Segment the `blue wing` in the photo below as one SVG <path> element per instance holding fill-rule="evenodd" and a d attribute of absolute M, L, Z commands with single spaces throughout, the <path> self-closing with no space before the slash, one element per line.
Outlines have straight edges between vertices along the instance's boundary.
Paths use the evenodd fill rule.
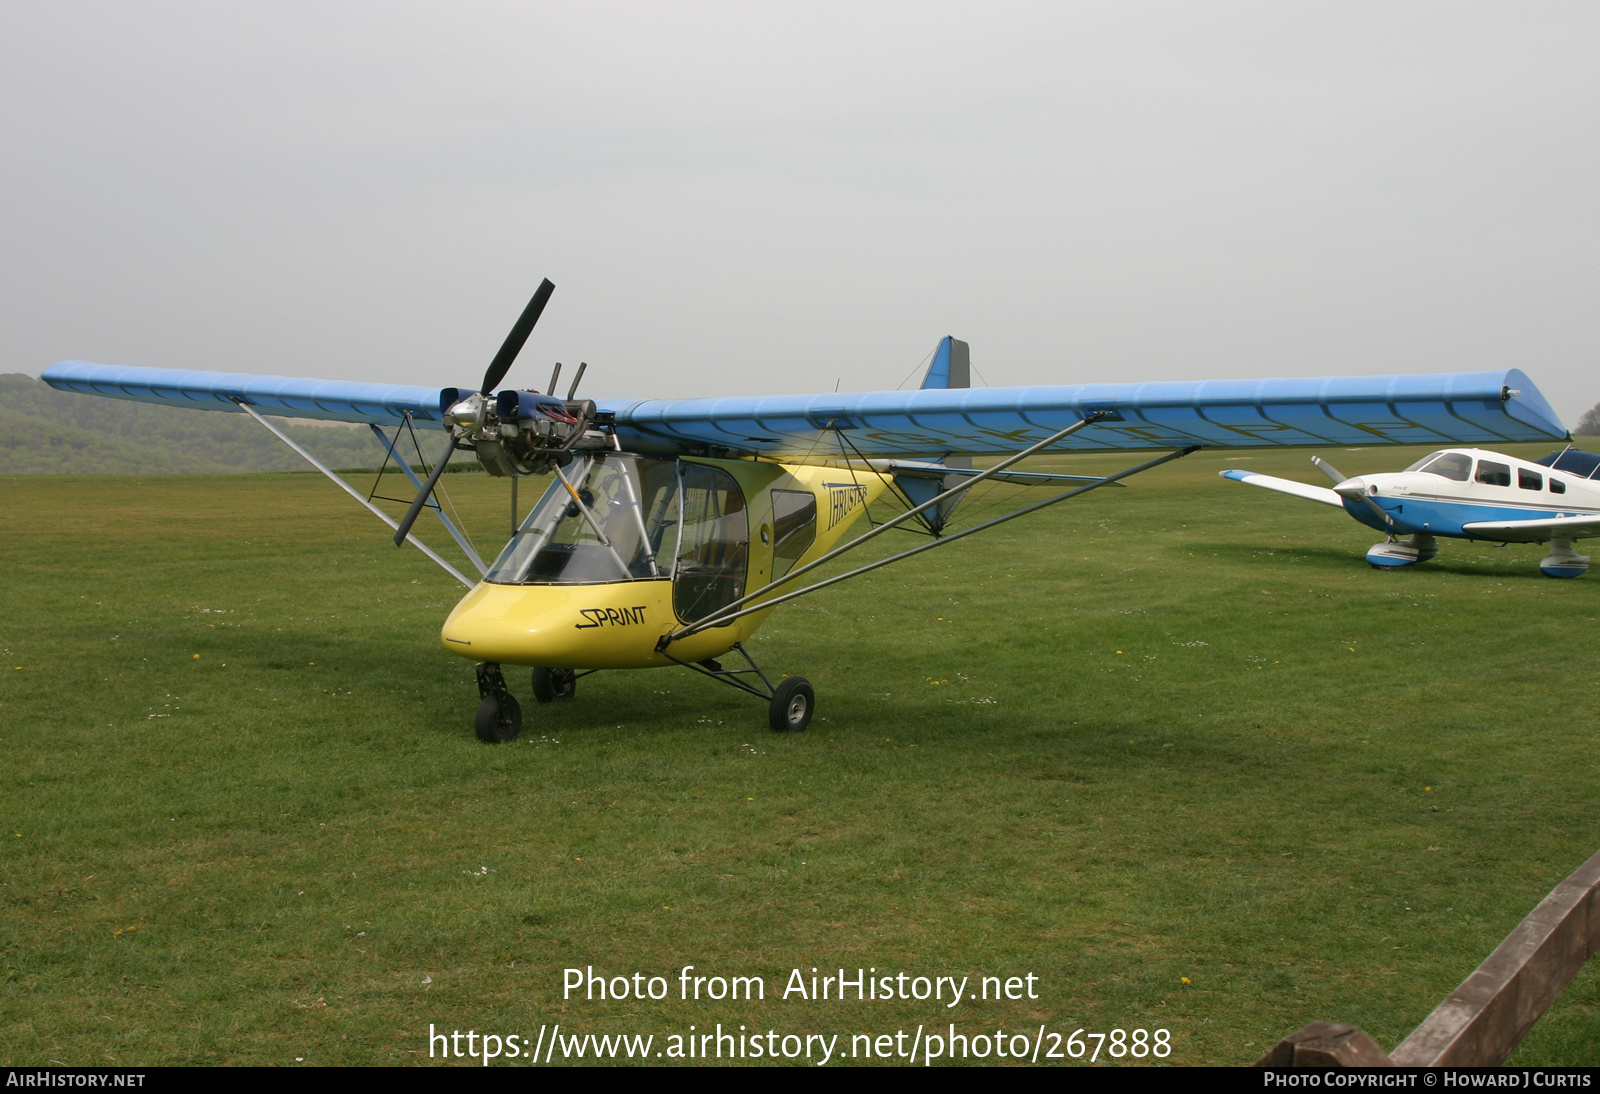
<path fill-rule="evenodd" d="M 240 398 L 263 412 L 279 416 L 393 425 L 409 415 L 417 424 L 443 430 L 442 388 L 229 373 L 107 365 L 78 361 L 63 361 L 46 370 L 40 379 L 58 389 L 151 403 L 239 413 L 233 398 Z"/>
<path fill-rule="evenodd" d="M 1213 447 L 1498 444 L 1566 438 L 1566 430 L 1541 394 L 1519 369 L 1442 374 L 900 391 L 817 395 L 669 400 L 604 400 L 598 409 L 614 414 L 623 446 L 642 452 L 763 455 L 797 461 L 839 459 L 841 454 L 924 459 L 1015 452 L 1098 410 L 1112 415 L 1065 440 L 1061 448 L 1081 451 L 1209 446 Z M 420 425 L 442 429 L 443 407 L 457 392 L 451 389 L 61 362 L 41 377 L 55 388 L 148 402 L 238 412 L 233 397 L 276 415 L 391 424 L 409 416 Z"/>
<path fill-rule="evenodd" d="M 838 458 L 845 444 L 859 456 L 932 458 L 1015 452 L 1097 411 L 1110 411 L 1113 419 L 1097 422 L 1061 443 L 1064 450 L 1166 449 L 1194 445 L 1215 447 L 1486 444 L 1565 439 L 1566 429 L 1526 375 L 1515 369 L 1467 373 L 973 389 L 933 389 L 870 393 L 601 403 L 601 409 L 614 411 L 624 446 L 642 451 L 722 450 L 794 459 Z"/>

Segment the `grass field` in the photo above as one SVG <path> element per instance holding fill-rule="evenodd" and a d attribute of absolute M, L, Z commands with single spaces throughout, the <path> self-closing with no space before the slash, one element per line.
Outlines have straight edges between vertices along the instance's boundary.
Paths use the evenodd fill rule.
<path fill-rule="evenodd" d="M 1218 479 L 1228 465 L 1314 480 L 1305 452 L 1204 454 L 786 607 L 752 647 L 769 669 L 808 676 L 819 696 L 809 733 L 773 735 L 758 702 L 675 669 L 586 677 L 572 705 L 536 708 L 523 673 L 508 677 L 527 714 L 521 740 L 491 747 L 474 738 L 472 666 L 440 649 L 437 630 L 460 589 L 316 475 L 0 478 L 5 603 L 0 688 L 4 828 L 0 864 L 0 1055 L 9 1064 L 425 1064 L 430 1026 L 533 1037 L 546 1022 L 577 1033 L 685 1034 L 690 1025 L 849 1035 L 958 1024 L 958 1032 L 1170 1029 L 1174 1064 L 1240 1064 L 1310 1020 L 1351 1021 L 1393 1048 L 1557 882 L 1600 847 L 1596 710 L 1600 575 L 1560 582 L 1537 575 L 1541 547 L 1444 543 L 1438 560 L 1408 572 L 1375 573 L 1361 555 L 1378 536 L 1335 511 Z M 961 1003 L 779 1000 L 791 968 L 966 976 L 1037 976 L 1037 999 Z M 563 968 L 669 976 L 686 964 L 702 975 L 764 975 L 764 1002 L 664 1001 L 562 999 Z M 1518 1051 L 1517 1063 L 1600 1064 L 1600 968 L 1578 978 Z M 502 483 L 454 475 L 449 488 L 483 544 L 504 524 Z M 1375 449 L 1325 453 L 1349 474 L 1403 467 L 1415 452 Z M 1053 466 L 1109 468 L 1138 460 L 1081 456 Z"/>

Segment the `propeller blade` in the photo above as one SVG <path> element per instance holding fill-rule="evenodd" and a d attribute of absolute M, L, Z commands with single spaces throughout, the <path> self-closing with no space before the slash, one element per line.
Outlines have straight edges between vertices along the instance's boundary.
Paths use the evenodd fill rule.
<path fill-rule="evenodd" d="M 515 359 L 522 349 L 554 290 L 554 285 L 549 279 L 544 279 L 510 332 L 501 348 L 491 363 L 485 375 L 481 391 L 484 396 L 491 394 L 504 378 Z"/>
<path fill-rule="evenodd" d="M 404 518 L 398 526 L 394 539 L 396 546 L 402 546 L 421 511 L 433 492 L 455 449 L 455 441 L 453 434 L 447 440 L 448 446 L 441 455 L 432 472 L 413 502 Z"/>
<path fill-rule="evenodd" d="M 579 367 L 567 394 L 566 399 L 570 401 L 574 398 L 575 393 L 587 367 L 586 362 L 580 362 Z M 553 384 L 551 394 L 554 394 Z"/>
<path fill-rule="evenodd" d="M 1313 456 L 1312 461 L 1315 465 L 1337 485 L 1342 482 L 1347 481 L 1347 477 L 1340 472 L 1329 463 L 1319 457 Z"/>

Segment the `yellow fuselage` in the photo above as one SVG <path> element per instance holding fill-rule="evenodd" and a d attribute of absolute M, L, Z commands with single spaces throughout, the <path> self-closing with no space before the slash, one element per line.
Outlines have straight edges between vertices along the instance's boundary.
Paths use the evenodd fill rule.
<path fill-rule="evenodd" d="M 475 661 L 577 669 L 660 667 L 676 661 L 694 662 L 718 656 L 752 636 L 772 610 L 761 611 L 675 641 L 669 646 L 670 658 L 656 648 L 662 638 L 690 622 L 675 611 L 673 578 L 663 576 L 643 579 L 574 583 L 477 584 L 454 608 L 441 630 L 444 648 Z M 784 573 L 831 550 L 890 484 L 887 476 L 835 468 L 707 459 L 684 462 L 714 466 L 732 475 L 745 495 L 749 524 L 747 591 L 757 590 L 772 581 L 775 533 L 773 491 L 810 492 L 816 499 L 815 538 L 797 559 L 785 560 Z M 798 585 L 777 588 L 771 595 L 780 595 Z"/>

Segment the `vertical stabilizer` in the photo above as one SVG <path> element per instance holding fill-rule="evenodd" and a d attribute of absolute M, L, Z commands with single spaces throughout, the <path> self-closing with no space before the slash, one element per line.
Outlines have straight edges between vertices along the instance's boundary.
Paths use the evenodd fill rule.
<path fill-rule="evenodd" d="M 970 352 L 968 343 L 946 335 L 940 342 L 921 385 L 923 389 L 970 388 Z"/>
<path fill-rule="evenodd" d="M 941 339 L 921 386 L 923 390 L 970 388 L 970 344 L 947 335 Z M 939 505 L 935 511 L 928 514 L 928 527 L 937 535 L 949 521 L 964 495 L 958 495 Z M 940 491 L 953 487 L 960 480 L 955 476 L 945 476 L 936 487 L 928 483 L 927 498 L 913 499 L 920 503 Z M 946 456 L 941 462 L 952 468 L 970 468 L 972 464 L 969 456 Z M 908 479 L 902 486 L 913 486 Z"/>

